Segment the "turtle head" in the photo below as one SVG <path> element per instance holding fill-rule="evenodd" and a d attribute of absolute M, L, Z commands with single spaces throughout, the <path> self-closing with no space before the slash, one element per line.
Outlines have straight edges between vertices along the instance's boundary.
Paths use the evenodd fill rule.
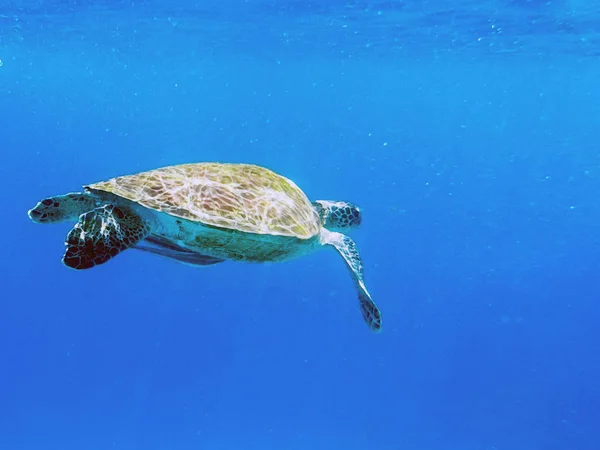
<path fill-rule="evenodd" d="M 79 215 L 91 210 L 98 206 L 96 198 L 88 193 L 76 192 L 47 198 L 40 201 L 40 202 L 27 212 L 31 220 L 36 223 L 55 223 L 67 221 L 77 221 Z"/>
<path fill-rule="evenodd" d="M 331 231 L 342 231 L 351 228 L 357 227 L 361 224 L 362 216 L 360 209 L 355 205 L 351 203 L 340 201 L 317 200 L 313 203 L 321 219 L 321 222 L 324 227 Z"/>

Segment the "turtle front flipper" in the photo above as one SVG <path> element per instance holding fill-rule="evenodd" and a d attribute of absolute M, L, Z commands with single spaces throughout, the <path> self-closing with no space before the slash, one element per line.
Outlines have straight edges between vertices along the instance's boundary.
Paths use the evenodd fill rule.
<path fill-rule="evenodd" d="M 361 311 L 363 318 L 369 327 L 374 331 L 380 331 L 382 324 L 381 313 L 379 309 L 372 299 L 364 284 L 363 266 L 361 258 L 356 245 L 352 239 L 344 234 L 323 229 L 321 233 L 321 244 L 333 246 L 344 259 L 354 279 L 359 299 Z"/>
<path fill-rule="evenodd" d="M 147 222 L 134 212 L 126 208 L 112 205 L 107 205 L 94 209 L 80 216 L 79 221 L 68 234 L 65 241 L 66 249 L 62 262 L 67 266 L 77 270 L 90 268 L 104 263 L 121 252 L 136 245 L 150 234 L 151 228 Z"/>
<path fill-rule="evenodd" d="M 31 220 L 37 223 L 56 223 L 66 221 L 76 221 L 80 215 L 97 207 L 99 202 L 94 196 L 86 192 L 76 192 L 47 198 L 38 202 L 36 206 L 27 212 Z"/>

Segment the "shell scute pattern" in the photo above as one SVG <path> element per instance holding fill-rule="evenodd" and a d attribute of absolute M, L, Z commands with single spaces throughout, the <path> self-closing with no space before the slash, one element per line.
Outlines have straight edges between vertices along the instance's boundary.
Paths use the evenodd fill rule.
<path fill-rule="evenodd" d="M 104 191 L 130 200 L 148 208 L 178 217 L 212 226 L 252 233 L 291 236 L 307 239 L 318 234 L 320 225 L 317 213 L 304 193 L 290 180 L 262 167 L 246 164 L 198 163 L 167 167 L 133 175 L 122 176 L 87 186 L 91 189 Z"/>

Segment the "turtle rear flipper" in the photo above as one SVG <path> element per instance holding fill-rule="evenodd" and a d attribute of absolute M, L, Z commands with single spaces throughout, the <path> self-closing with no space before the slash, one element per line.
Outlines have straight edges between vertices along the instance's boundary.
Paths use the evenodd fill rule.
<path fill-rule="evenodd" d="M 137 250 L 141 250 L 147 252 L 180 262 L 181 263 L 193 266 L 205 266 L 217 264 L 225 261 L 223 259 L 195 253 L 195 252 L 184 250 L 178 250 L 174 248 L 162 247 L 141 244 L 134 247 Z"/>
<path fill-rule="evenodd" d="M 381 330 L 382 322 L 381 313 L 379 309 L 372 299 L 366 288 L 364 281 L 362 261 L 355 243 L 352 239 L 344 234 L 323 229 L 321 233 L 321 243 L 333 246 L 344 259 L 352 275 L 358 294 L 359 302 L 363 318 L 367 324 L 372 330 L 377 332 Z"/>
<path fill-rule="evenodd" d="M 121 252 L 136 245 L 150 234 L 150 224 L 134 212 L 128 209 L 111 205 L 106 205 L 94 209 L 80 216 L 79 221 L 68 234 L 65 243 L 67 248 L 63 257 L 63 263 L 67 266 L 77 270 L 90 268 L 104 263 Z"/>

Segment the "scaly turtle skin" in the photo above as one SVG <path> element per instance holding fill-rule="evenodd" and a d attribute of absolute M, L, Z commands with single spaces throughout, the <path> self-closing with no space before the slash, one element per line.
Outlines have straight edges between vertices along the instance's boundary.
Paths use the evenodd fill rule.
<path fill-rule="evenodd" d="M 363 265 L 354 241 L 341 232 L 360 225 L 360 210 L 350 203 L 320 200 L 312 203 L 294 182 L 266 168 L 247 164 L 198 163 L 166 167 L 84 186 L 84 191 L 46 198 L 29 211 L 29 217 L 36 223 L 54 223 L 70 220 L 78 222 L 66 237 L 63 264 L 75 269 L 87 269 L 106 262 L 124 250 L 132 248 L 152 253 L 196 266 L 216 264 L 228 260 L 255 262 L 282 261 L 309 253 L 324 246 L 334 247 L 345 261 L 355 283 L 363 317 L 371 329 L 377 331 L 381 330 L 381 314 L 364 285 Z"/>

